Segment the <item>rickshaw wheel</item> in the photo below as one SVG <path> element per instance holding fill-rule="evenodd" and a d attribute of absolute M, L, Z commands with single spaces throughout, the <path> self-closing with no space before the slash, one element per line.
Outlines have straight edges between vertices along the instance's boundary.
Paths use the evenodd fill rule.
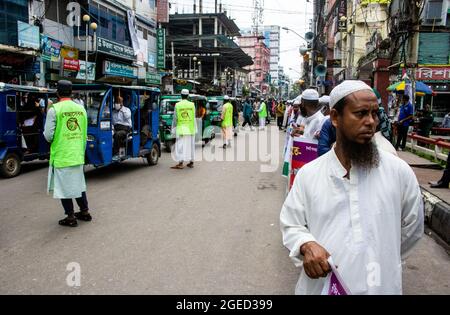
<path fill-rule="evenodd" d="M 13 153 L 8 153 L 10 154 L 7 154 L 4 160 L 3 164 L 0 165 L 0 172 L 3 177 L 10 178 L 17 176 L 20 172 L 21 168 L 21 163 L 20 159 L 17 154 Z"/>
<path fill-rule="evenodd" d="M 158 164 L 159 158 L 159 148 L 157 144 L 154 144 L 151 151 L 147 156 L 147 161 L 150 166 L 154 166 Z"/>

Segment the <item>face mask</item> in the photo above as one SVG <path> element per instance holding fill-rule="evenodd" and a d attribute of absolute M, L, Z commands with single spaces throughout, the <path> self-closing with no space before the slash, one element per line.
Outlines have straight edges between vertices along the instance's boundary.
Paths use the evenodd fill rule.
<path fill-rule="evenodd" d="M 121 108 L 121 104 L 115 104 L 114 106 L 115 110 L 119 111 Z"/>

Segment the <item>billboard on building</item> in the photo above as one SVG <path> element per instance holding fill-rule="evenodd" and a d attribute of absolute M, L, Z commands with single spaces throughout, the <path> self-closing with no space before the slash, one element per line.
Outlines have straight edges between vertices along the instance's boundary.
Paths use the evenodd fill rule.
<path fill-rule="evenodd" d="M 42 58 L 43 60 L 56 62 L 59 61 L 60 53 L 61 52 L 62 42 L 49 37 L 45 35 L 41 37 L 41 44 Z"/>
<path fill-rule="evenodd" d="M 40 38 L 39 27 L 20 21 L 17 21 L 18 33 L 18 45 L 19 47 L 30 48 L 37 50 L 41 49 L 40 48 Z"/>

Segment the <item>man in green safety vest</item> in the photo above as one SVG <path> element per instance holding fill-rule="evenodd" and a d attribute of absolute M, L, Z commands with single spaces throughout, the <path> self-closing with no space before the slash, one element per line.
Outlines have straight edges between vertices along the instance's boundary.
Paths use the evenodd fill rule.
<path fill-rule="evenodd" d="M 86 186 L 84 174 L 85 155 L 87 136 L 87 130 L 88 124 L 86 111 L 84 107 L 76 103 L 71 99 L 72 89 L 72 82 L 61 79 L 58 83 L 57 94 L 59 102 L 51 106 L 48 111 L 44 131 L 44 135 L 47 141 L 51 143 L 48 179 L 48 193 L 53 190 L 53 198 L 62 200 L 61 201 L 67 217 L 58 223 L 63 226 L 74 227 L 78 225 L 77 220 L 86 221 L 91 221 L 86 193 Z M 72 199 L 76 199 L 80 212 L 74 214 L 74 207 Z"/>
<path fill-rule="evenodd" d="M 268 118 L 267 106 L 263 99 L 261 102 L 258 110 L 257 110 L 259 118 L 259 129 L 261 130 L 265 130 L 266 122 L 267 116 Z"/>
<path fill-rule="evenodd" d="M 230 101 L 230 97 L 226 94 L 224 97 L 224 104 L 222 112 L 222 135 L 224 144 L 223 147 L 225 149 L 231 146 L 231 141 L 233 137 L 233 106 Z"/>
<path fill-rule="evenodd" d="M 195 137 L 197 129 L 196 122 L 196 118 L 195 114 L 196 112 L 194 103 L 188 101 L 189 94 L 189 90 L 183 89 L 181 93 L 182 100 L 176 104 L 172 127 L 174 132 L 176 132 L 176 142 L 175 146 L 174 157 L 179 164 L 171 168 L 180 170 L 184 168 L 184 162 L 190 162 L 186 167 L 194 168 L 195 152 Z"/>

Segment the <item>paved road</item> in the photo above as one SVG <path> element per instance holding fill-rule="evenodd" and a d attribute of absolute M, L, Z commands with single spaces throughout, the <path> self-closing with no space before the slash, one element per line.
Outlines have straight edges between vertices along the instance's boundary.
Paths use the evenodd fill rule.
<path fill-rule="evenodd" d="M 14 179 L 0 181 L 0 294 L 249 294 L 293 294 L 298 272 L 291 263 L 282 245 L 278 224 L 279 210 L 284 199 L 285 181 L 277 173 L 260 173 L 261 162 L 199 162 L 194 170 L 173 171 L 168 168 L 174 163 L 168 154 L 164 154 L 158 166 L 149 168 L 139 159 L 116 166 L 87 172 L 88 196 L 94 219 L 93 223 L 81 223 L 77 229 L 62 228 L 56 224 L 63 216 L 60 204 L 45 194 L 46 176 L 47 171 L 45 163 L 35 163 L 26 167 L 24 174 Z M 430 238 L 425 238 L 405 267 L 405 293 L 449 293 L 450 263 L 448 254 Z M 71 288 L 66 284 L 67 266 L 71 261 L 81 265 L 81 288 Z"/>

